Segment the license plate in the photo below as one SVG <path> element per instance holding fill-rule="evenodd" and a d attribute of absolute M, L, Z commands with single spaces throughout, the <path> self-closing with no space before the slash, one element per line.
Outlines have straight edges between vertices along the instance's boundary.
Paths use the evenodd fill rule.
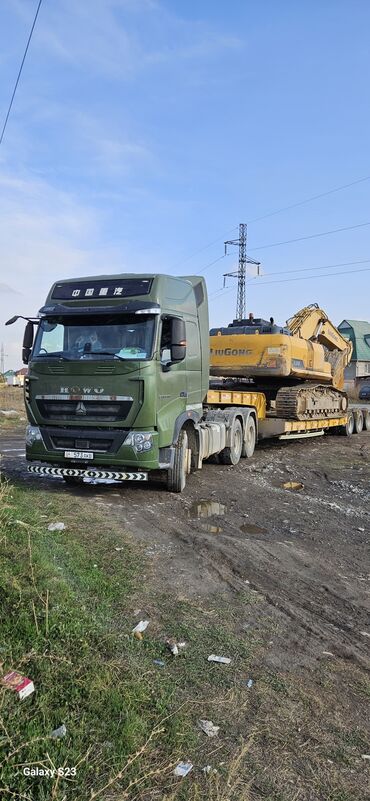
<path fill-rule="evenodd" d="M 75 459 L 92 460 L 94 458 L 94 454 L 92 452 L 74 451 L 65 451 L 64 453 L 64 457 L 66 458 Z"/>

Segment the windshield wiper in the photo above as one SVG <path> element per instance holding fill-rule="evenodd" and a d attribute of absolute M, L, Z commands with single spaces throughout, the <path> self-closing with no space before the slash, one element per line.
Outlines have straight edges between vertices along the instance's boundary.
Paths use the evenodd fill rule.
<path fill-rule="evenodd" d="M 124 361 L 124 358 L 118 355 L 117 353 L 100 350 L 98 351 L 86 351 L 88 352 L 82 354 L 83 358 L 85 356 L 89 356 L 93 355 L 98 357 L 100 355 L 105 355 L 113 357 L 111 358 L 116 358 L 120 360 L 120 361 Z"/>
<path fill-rule="evenodd" d="M 60 353 L 40 353 L 35 357 L 38 358 L 58 358 L 62 360 L 70 361 L 71 359 L 67 357 Z"/>

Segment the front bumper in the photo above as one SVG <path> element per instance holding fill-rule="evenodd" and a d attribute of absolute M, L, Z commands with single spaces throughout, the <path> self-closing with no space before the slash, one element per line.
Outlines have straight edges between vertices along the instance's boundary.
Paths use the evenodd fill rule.
<path fill-rule="evenodd" d="M 75 477 L 91 479 L 97 479 L 123 481 L 148 481 L 148 473 L 144 471 L 140 472 L 132 472 L 109 470 L 89 469 L 66 467 L 51 467 L 35 465 L 29 465 L 27 468 L 28 472 L 44 475 L 50 475 L 60 477 Z"/>
<path fill-rule="evenodd" d="M 26 459 L 30 462 L 42 462 L 57 468 L 66 468 L 91 471 L 97 469 L 106 472 L 116 471 L 127 473 L 139 473 L 149 470 L 156 470 L 165 465 L 159 464 L 162 460 L 158 444 L 158 435 L 157 431 L 151 431 L 152 437 L 152 448 L 148 451 L 136 452 L 133 446 L 125 444 L 129 432 L 116 429 L 86 429 L 48 427 L 40 426 L 42 438 L 35 441 L 31 444 L 26 444 Z M 66 457 L 64 452 L 73 450 L 88 451 L 93 452 L 93 458 L 84 460 Z M 103 445 L 99 441 L 99 437 L 105 440 L 111 435 L 111 444 L 105 443 L 106 451 L 100 450 Z M 64 437 L 75 437 L 74 442 L 64 441 Z M 58 435 L 62 440 L 55 439 Z"/>

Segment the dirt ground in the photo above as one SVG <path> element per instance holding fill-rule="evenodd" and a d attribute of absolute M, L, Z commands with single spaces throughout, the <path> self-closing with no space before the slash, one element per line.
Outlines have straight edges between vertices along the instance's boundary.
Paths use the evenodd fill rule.
<path fill-rule="evenodd" d="M 353 662 L 364 669 L 369 663 L 370 629 L 369 625 L 370 577 L 369 548 L 370 520 L 370 434 L 364 432 L 351 438 L 332 436 L 292 443 L 278 443 L 259 446 L 252 460 L 243 460 L 235 467 L 208 464 L 189 478 L 185 492 L 180 495 L 169 494 L 160 483 L 141 485 L 94 484 L 77 489 L 68 488 L 58 479 L 41 479 L 43 488 L 88 499 L 108 516 L 120 521 L 132 538 L 144 545 L 150 571 L 145 578 L 147 601 L 156 589 L 195 601 L 227 594 L 231 604 L 239 592 L 258 595 L 253 621 L 249 613 L 248 626 L 265 631 L 267 618 L 274 629 L 273 647 L 267 648 L 263 658 L 266 666 L 275 670 L 293 671 L 326 658 L 326 652 Z M 24 461 L 22 435 L 2 432 L 0 448 L 4 473 L 40 487 L 40 479 L 27 475 Z M 283 489 L 282 484 L 288 481 L 303 482 L 303 488 L 297 491 Z M 241 608 L 240 626 L 244 625 Z"/>

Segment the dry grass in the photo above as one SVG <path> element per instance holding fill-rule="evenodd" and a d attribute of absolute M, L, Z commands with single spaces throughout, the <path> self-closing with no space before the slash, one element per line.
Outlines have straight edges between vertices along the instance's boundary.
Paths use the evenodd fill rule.
<path fill-rule="evenodd" d="M 0 415 L 0 430 L 10 432 L 19 432 L 25 429 L 26 421 L 26 412 L 24 402 L 24 397 L 23 388 L 19 387 L 12 387 L 5 385 L 0 385 L 0 411 L 13 411 L 17 412 L 17 417 L 8 418 Z"/>
<path fill-rule="evenodd" d="M 5 386 L 1 385 L 0 388 L 0 409 L 6 411 L 11 410 L 15 410 L 21 415 L 25 415 L 25 410 L 23 394 L 23 388 L 19 387 Z"/>

